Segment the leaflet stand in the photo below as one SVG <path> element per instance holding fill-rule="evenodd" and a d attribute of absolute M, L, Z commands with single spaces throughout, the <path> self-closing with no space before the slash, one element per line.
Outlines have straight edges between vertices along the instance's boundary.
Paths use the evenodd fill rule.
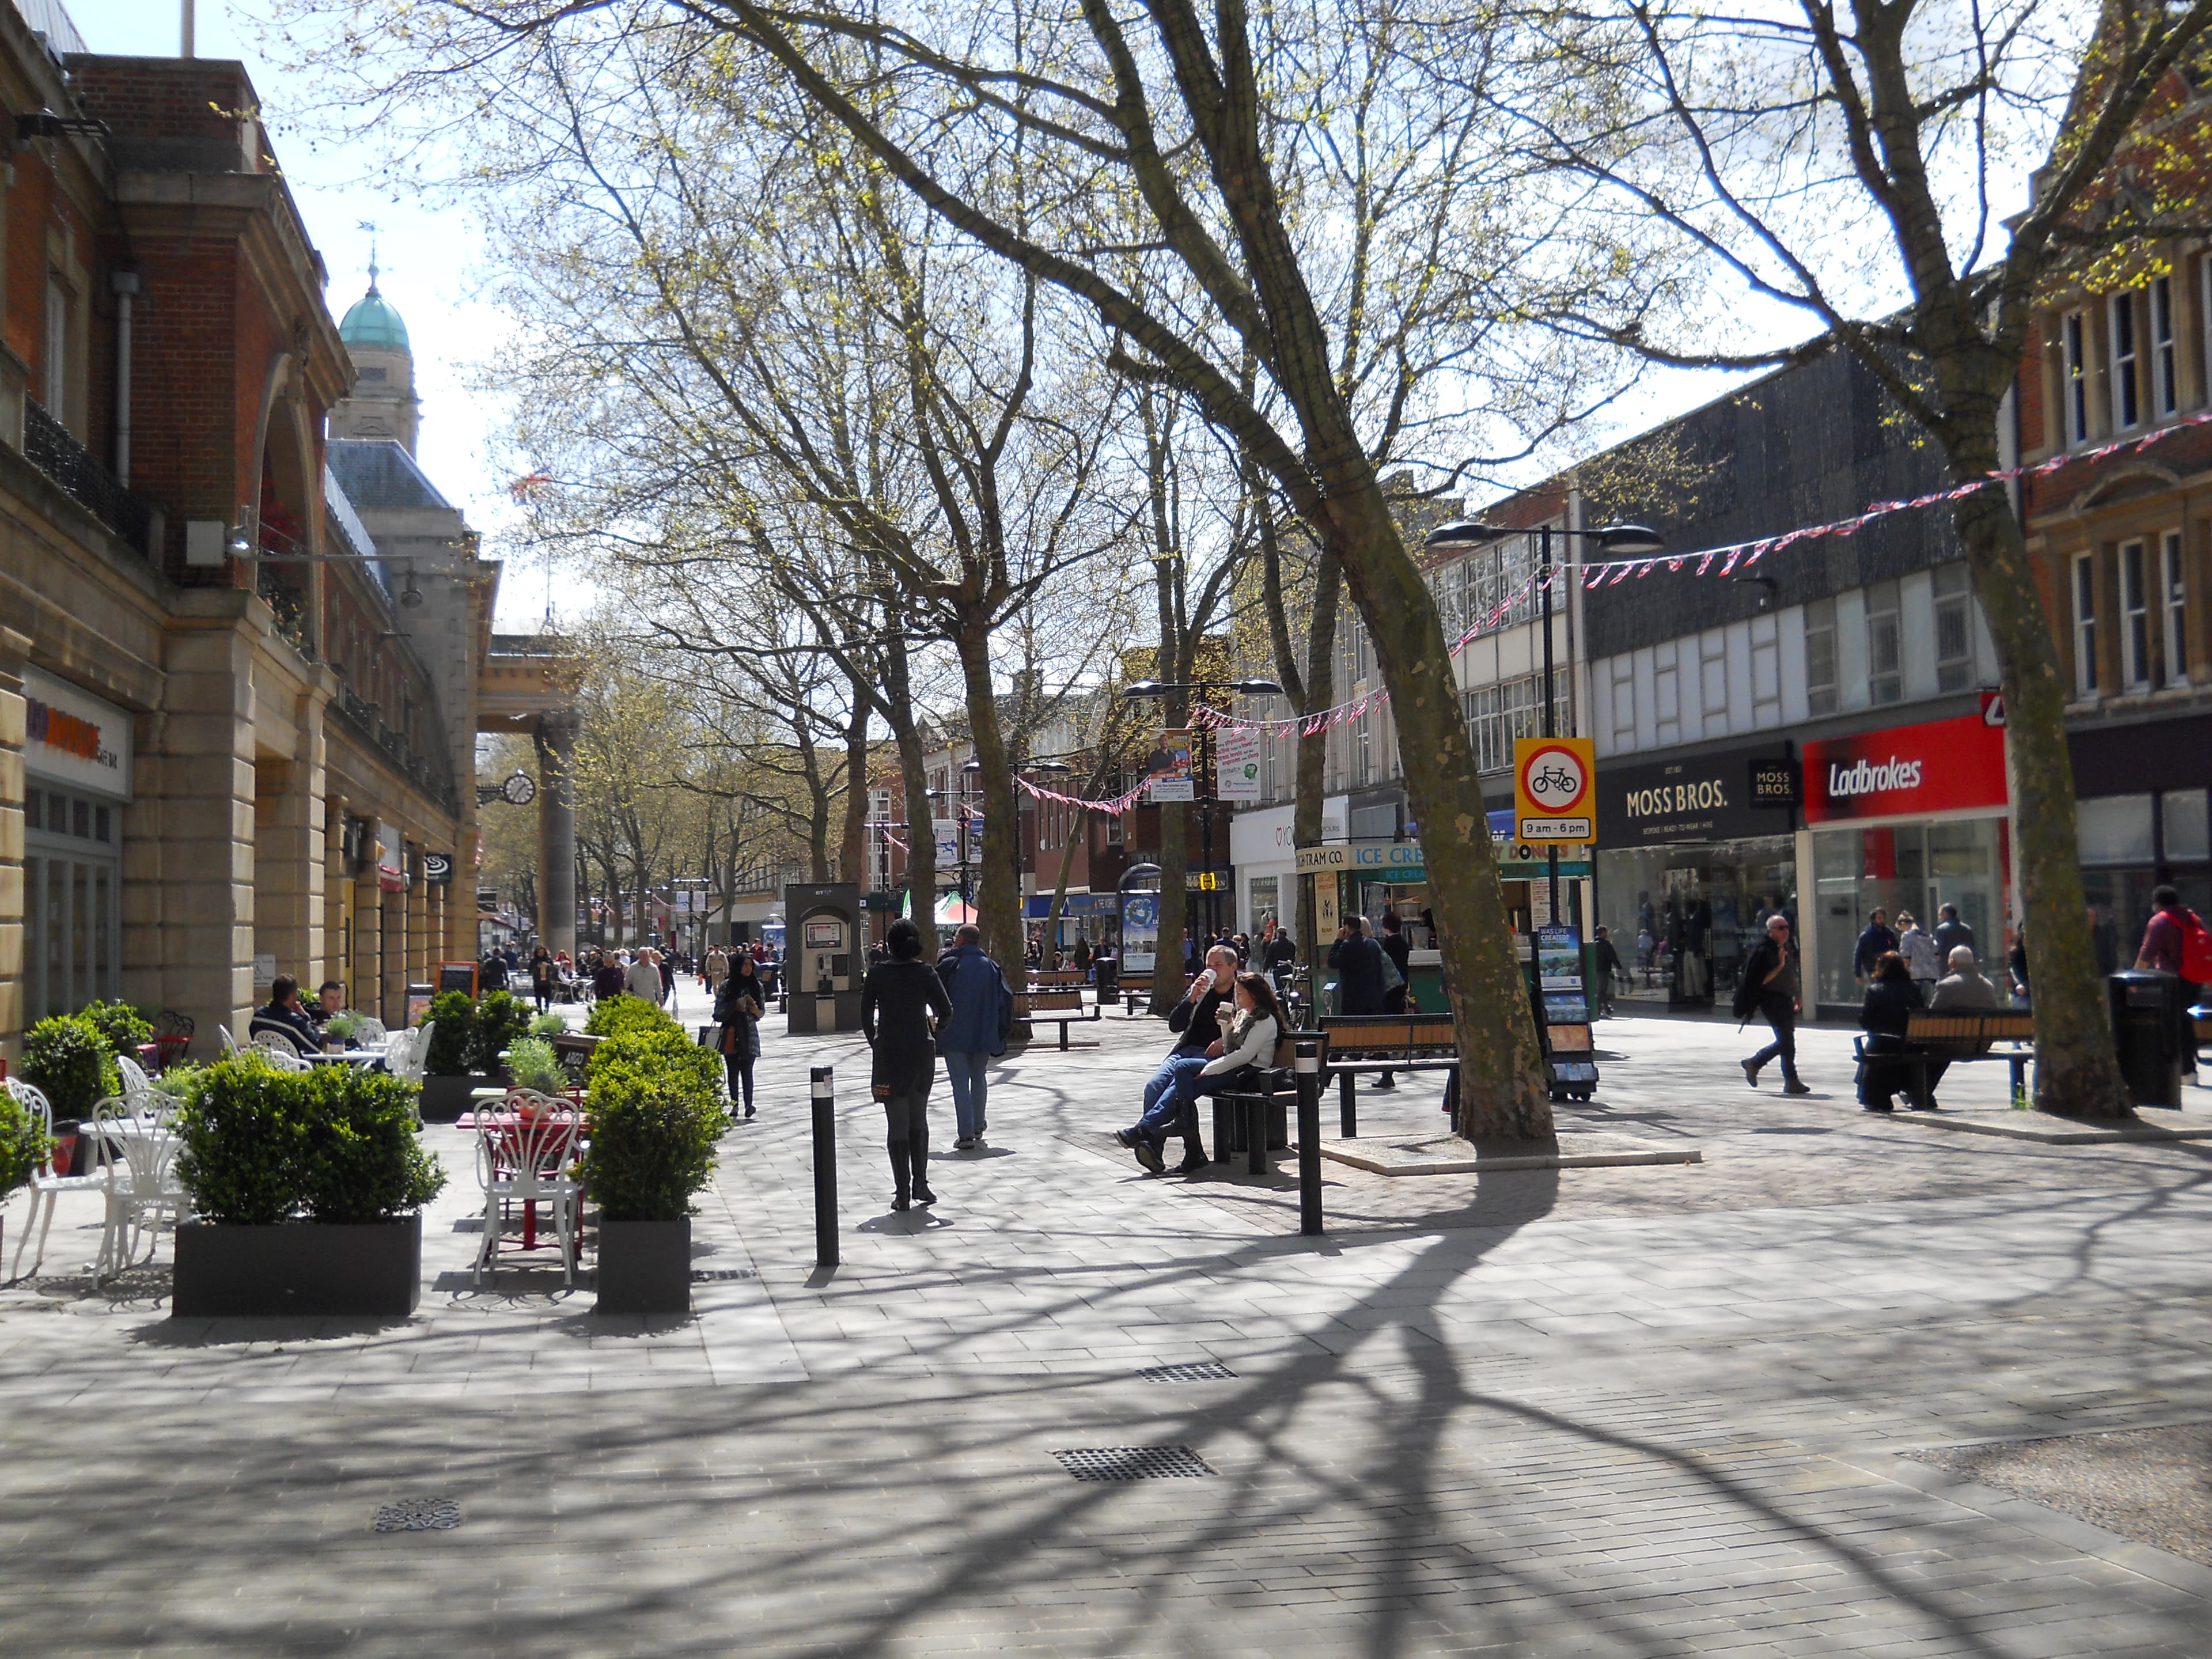
<path fill-rule="evenodd" d="M 1547 1093 L 1553 1101 L 1591 1099 L 1599 1078 L 1583 973 L 1580 931 L 1572 926 L 1547 924 L 1534 928 L 1532 975 L 1538 1035 L 1542 1048 Z"/>

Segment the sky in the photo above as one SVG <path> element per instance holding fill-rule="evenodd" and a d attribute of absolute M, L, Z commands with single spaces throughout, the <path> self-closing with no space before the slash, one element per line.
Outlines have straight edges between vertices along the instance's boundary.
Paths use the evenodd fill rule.
<path fill-rule="evenodd" d="M 501 528 L 514 521 L 507 485 L 526 469 L 501 441 L 507 420 L 500 400 L 468 386 L 469 371 L 513 335 L 513 324 L 485 295 L 490 276 L 480 230 L 465 211 L 392 198 L 353 177 L 363 158 L 319 152 L 297 137 L 286 139 L 286 85 L 256 48 L 252 21 L 225 0 L 198 0 L 197 56 L 240 59 L 246 64 L 275 137 L 275 148 L 307 228 L 331 274 L 326 303 L 339 318 L 366 290 L 374 223 L 380 289 L 408 326 L 422 410 L 417 456 L 433 481 L 486 538 L 486 556 L 501 556 Z M 66 9 L 93 52 L 116 55 L 175 56 L 179 49 L 179 0 L 64 0 Z M 542 624 L 550 595 L 544 566 L 509 558 L 501 580 L 496 627 L 528 631 Z"/>

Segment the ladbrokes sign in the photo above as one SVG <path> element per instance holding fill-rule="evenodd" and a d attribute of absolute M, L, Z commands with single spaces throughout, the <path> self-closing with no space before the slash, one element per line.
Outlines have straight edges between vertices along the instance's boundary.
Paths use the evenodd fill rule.
<path fill-rule="evenodd" d="M 2007 801 L 2002 730 L 1977 714 L 1806 744 L 1803 755 L 1805 813 L 1808 823 L 1865 818 L 1924 816 L 1949 811 L 2003 807 Z"/>

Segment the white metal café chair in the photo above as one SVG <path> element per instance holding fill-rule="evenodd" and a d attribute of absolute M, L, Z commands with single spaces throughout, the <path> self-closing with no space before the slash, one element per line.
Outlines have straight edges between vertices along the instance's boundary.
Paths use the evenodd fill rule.
<path fill-rule="evenodd" d="M 569 1103 L 520 1088 L 508 1093 L 502 1111 L 477 1114 L 477 1176 L 485 1196 L 483 1235 L 475 1266 L 475 1279 L 480 1285 L 486 1264 L 495 1261 L 501 1243 L 504 1216 L 515 1203 L 525 1206 L 525 1237 L 519 1249 L 536 1248 L 536 1205 L 546 1204 L 562 1261 L 565 1282 L 573 1285 L 580 1188 L 570 1174 L 581 1121 Z"/>
<path fill-rule="evenodd" d="M 118 1055 L 118 1064 L 122 1086 L 121 1097 L 134 1114 L 142 1116 L 158 1115 L 161 1103 L 149 1075 L 137 1060 L 127 1055 Z"/>
<path fill-rule="evenodd" d="M 276 1070 L 287 1072 L 304 1072 L 313 1069 L 294 1042 L 281 1033 L 265 1031 L 254 1034 L 252 1048 Z"/>
<path fill-rule="evenodd" d="M 359 1036 L 364 1044 L 386 1042 L 391 1035 L 387 1028 L 380 1020 L 365 1014 L 356 1014 L 356 1018 L 359 1023 Z"/>
<path fill-rule="evenodd" d="M 402 1080 L 420 1085 L 423 1079 L 428 1050 L 435 1025 L 433 1021 L 392 1036 L 386 1049 L 386 1064 L 387 1071 Z"/>
<path fill-rule="evenodd" d="M 63 1192 L 97 1190 L 106 1187 L 105 1171 L 84 1170 L 73 1159 L 67 1173 L 58 1173 L 52 1164 L 52 1111 L 46 1097 L 35 1086 L 12 1078 L 0 1083 L 31 1115 L 42 1143 L 49 1149 L 34 1170 L 29 1185 L 33 1201 L 16 1248 L 11 1279 L 21 1279 L 21 1258 L 44 1200 L 45 1221 L 38 1227 L 39 1243 L 31 1273 L 35 1276 L 41 1264 L 58 1197 Z M 76 1143 L 80 1158 L 94 1156 L 103 1143 L 96 1138 L 80 1137 Z"/>
<path fill-rule="evenodd" d="M 231 1032 L 226 1024 L 218 1024 L 217 1029 L 220 1039 L 222 1052 L 226 1058 L 237 1057 L 240 1051 Z"/>
<path fill-rule="evenodd" d="M 106 1150 L 106 1211 L 100 1249 L 93 1267 L 95 1279 L 106 1280 L 137 1262 L 142 1243 L 149 1261 L 154 1254 L 154 1241 L 165 1218 L 171 1230 L 189 1203 L 189 1195 L 176 1179 L 173 1165 L 180 1144 L 179 1137 L 155 1121 L 113 1108 L 124 1103 L 105 1102 L 96 1112 L 89 1129 Z"/>

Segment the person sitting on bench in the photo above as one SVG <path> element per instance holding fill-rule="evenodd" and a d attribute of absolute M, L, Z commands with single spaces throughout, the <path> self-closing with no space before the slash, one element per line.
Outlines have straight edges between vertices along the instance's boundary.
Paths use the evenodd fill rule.
<path fill-rule="evenodd" d="M 1200 1096 L 1232 1091 L 1249 1085 L 1254 1067 L 1273 1064 L 1282 1018 L 1273 988 L 1261 973 L 1245 971 L 1234 975 L 1234 1004 L 1217 1003 L 1216 1020 L 1221 1035 L 1206 1049 L 1198 1067 L 1178 1066 L 1174 1083 L 1133 1129 L 1117 1132 L 1117 1138 L 1132 1149 L 1139 1163 L 1153 1174 L 1166 1173 L 1161 1150 L 1170 1127 L 1181 1118 L 1187 1139 L 1196 1136 L 1196 1103 Z"/>
<path fill-rule="evenodd" d="M 1948 953 L 1948 975 L 1936 982 L 1930 993 L 1927 1007 L 1930 1012 L 1971 1013 L 1997 1011 L 2003 1006 L 2003 1000 L 1996 987 L 1978 972 L 1974 952 L 1969 945 L 1956 945 Z M 1927 1062 L 1927 1091 L 1932 1103 L 1936 1088 L 1950 1062 L 1942 1059 Z M 1987 1040 L 1971 1045 L 1973 1052 L 1986 1053 L 1990 1045 Z"/>
<path fill-rule="evenodd" d="M 1904 1052 L 1909 1017 L 1924 1006 L 1905 957 L 1893 949 L 1880 952 L 1874 962 L 1858 1024 L 1869 1034 L 1865 1040 L 1859 1085 L 1859 1101 L 1865 1110 L 1887 1113 L 1893 1109 L 1893 1097 L 1901 1091 L 1910 1095 L 1913 1086 L 1912 1067 L 1892 1059 L 1876 1058 Z M 1926 1102 L 1914 1100 L 1914 1109 L 1923 1109 Z"/>
<path fill-rule="evenodd" d="M 1217 1012 L 1231 996 L 1236 968 L 1234 951 L 1218 946 L 1208 953 L 1206 965 L 1167 1018 L 1178 1040 L 1145 1087 L 1139 1124 L 1115 1134 L 1124 1146 L 1135 1146 L 1138 1129 L 1153 1121 L 1157 1111 L 1161 1127 L 1175 1122 L 1179 1110 L 1177 1081 L 1186 1073 L 1194 1076 L 1205 1068 L 1207 1048 L 1218 1031 Z M 1191 1173 L 1203 1168 L 1207 1161 L 1194 1110 L 1184 1123 L 1185 1157 L 1176 1173 Z"/>

